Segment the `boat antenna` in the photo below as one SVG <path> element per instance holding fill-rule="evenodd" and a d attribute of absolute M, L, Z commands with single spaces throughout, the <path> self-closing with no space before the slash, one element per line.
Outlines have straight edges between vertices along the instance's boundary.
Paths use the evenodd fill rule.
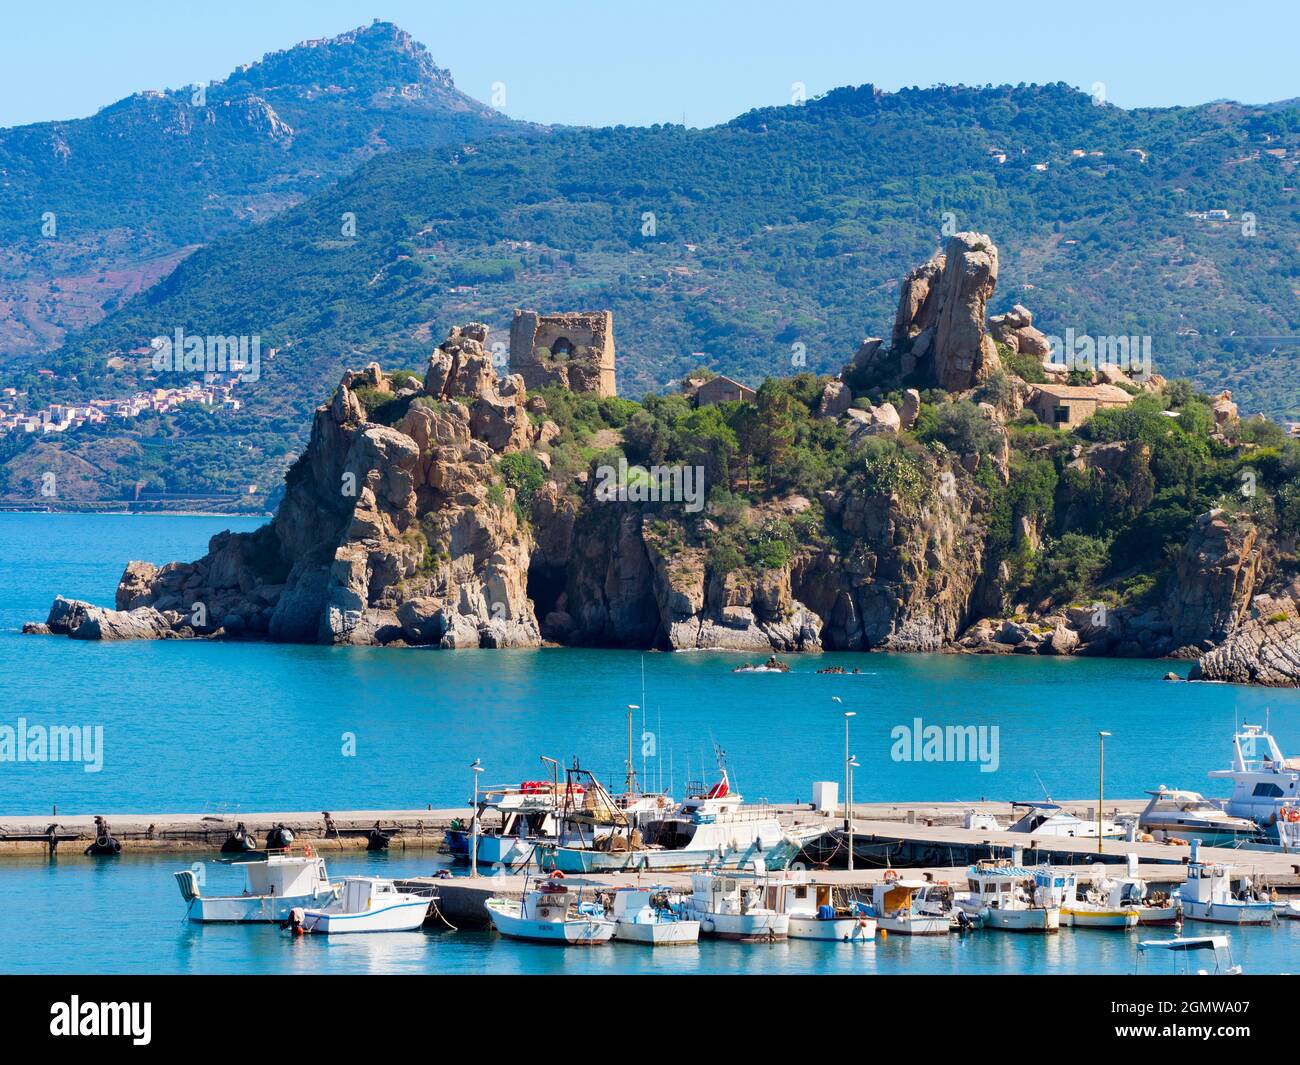
<path fill-rule="evenodd" d="M 1046 801 L 1050 802 L 1053 801 L 1049 792 L 1037 771 L 1034 771 L 1034 775 L 1045 797 Z"/>

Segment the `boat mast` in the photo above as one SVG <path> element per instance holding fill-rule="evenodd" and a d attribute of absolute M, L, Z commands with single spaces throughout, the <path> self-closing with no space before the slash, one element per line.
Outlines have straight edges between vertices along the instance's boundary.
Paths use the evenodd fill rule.
<path fill-rule="evenodd" d="M 633 758 L 633 711 L 641 708 L 635 704 L 628 704 L 627 713 L 627 751 L 625 785 L 625 792 L 629 797 L 634 793 L 636 779 L 635 766 Z"/>

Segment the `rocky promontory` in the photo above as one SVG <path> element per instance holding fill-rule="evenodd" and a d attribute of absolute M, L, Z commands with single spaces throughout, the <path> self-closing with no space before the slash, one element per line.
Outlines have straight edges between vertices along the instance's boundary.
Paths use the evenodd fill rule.
<path fill-rule="evenodd" d="M 1227 394 L 1211 401 L 1153 375 L 1131 377 L 1118 365 L 1062 369 L 1026 306 L 987 318 L 998 276 L 998 250 L 986 235 L 963 232 L 903 280 L 890 342 L 868 337 L 837 378 L 796 375 L 716 403 L 703 373 L 683 381 L 682 393 L 633 401 L 549 383 L 530 394 L 521 375 L 498 372 L 484 324 L 454 327 L 420 370 L 385 370 L 375 363 L 347 373 L 313 418 L 309 443 L 286 474 L 284 496 L 271 522 L 252 533 L 220 533 L 197 562 L 128 563 L 112 609 L 57 597 L 46 620 L 26 629 L 84 639 L 225 638 L 332 644 L 502 648 L 562 645 L 776 652 L 847 650 L 1197 658 L 1193 677 L 1271 684 L 1300 681 L 1300 614 L 1286 472 L 1294 456 L 1266 424 L 1241 421 Z"/>

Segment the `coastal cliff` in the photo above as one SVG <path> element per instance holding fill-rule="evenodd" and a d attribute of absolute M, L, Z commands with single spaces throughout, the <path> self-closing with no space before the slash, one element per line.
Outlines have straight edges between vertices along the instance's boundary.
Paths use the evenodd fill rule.
<path fill-rule="evenodd" d="M 520 375 L 498 372 L 483 324 L 454 327 L 419 372 L 370 366 L 346 374 L 314 416 L 309 444 L 286 474 L 284 496 L 271 523 L 252 533 L 220 533 L 196 562 L 128 563 L 112 610 L 58 597 L 45 622 L 27 628 L 85 639 L 216 637 L 333 644 L 503 648 L 544 644 L 770 652 L 876 650 L 1197 658 L 1193 676 L 1274 684 L 1297 683 L 1300 642 L 1293 571 L 1296 450 L 1271 423 L 1239 419 L 1228 397 L 1200 397 L 1183 384 L 1106 362 L 1063 369 L 1025 306 L 986 318 L 996 285 L 999 253 L 987 235 L 963 233 L 903 281 L 890 343 L 868 337 L 836 379 L 801 374 L 713 403 L 707 370 L 684 379 L 681 392 L 636 401 L 548 384 L 530 393 Z M 1077 420 L 1073 402 L 1093 404 Z"/>

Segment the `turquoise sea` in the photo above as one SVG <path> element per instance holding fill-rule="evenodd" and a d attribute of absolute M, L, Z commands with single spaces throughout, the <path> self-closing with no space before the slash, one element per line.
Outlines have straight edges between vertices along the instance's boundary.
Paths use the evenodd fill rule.
<path fill-rule="evenodd" d="M 635 703 L 646 776 L 675 788 L 712 767 L 714 743 L 725 749 L 735 782 L 749 799 L 808 800 L 813 780 L 838 778 L 842 768 L 845 710 L 853 710 L 850 744 L 859 761 L 854 790 L 859 801 L 1013 799 L 1095 795 L 1098 729 L 1112 733 L 1106 748 L 1106 794 L 1131 798 L 1162 783 L 1222 795 L 1205 773 L 1227 764 L 1234 721 L 1269 718 L 1285 751 L 1300 750 L 1300 692 L 1164 682 L 1170 662 L 1010 657 L 839 655 L 793 658 L 789 675 L 731 673 L 744 656 L 554 649 L 533 652 L 346 649 L 203 642 L 94 644 L 19 634 L 22 621 L 43 619 L 56 592 L 109 604 L 126 559 L 192 559 L 203 553 L 209 535 L 226 528 L 254 528 L 260 518 L 0 514 L 0 724 L 103 726 L 103 768 L 90 774 L 82 764 L 0 762 L 0 814 L 78 813 L 399 808 L 463 804 L 472 786 L 468 764 L 481 757 L 489 783 L 544 775 L 539 756 L 572 757 L 605 778 L 620 779 L 626 742 L 625 707 Z M 262 929 L 190 929 L 170 874 L 177 858 L 139 858 L 97 863 L 69 854 L 0 864 L 0 971 L 603 971 L 1044 971 L 1132 971 L 1132 937 L 1064 932 L 1047 944 L 994 935 L 931 943 L 896 941 L 857 948 L 794 943 L 753 949 L 708 944 L 668 959 L 622 947 L 577 953 L 507 945 L 483 933 L 382 936 L 363 943 L 294 942 Z M 997 728 L 997 765 L 894 760 L 892 729 L 922 724 Z M 1285 971 L 1300 927 L 1231 934 L 1247 971 Z M 332 862 L 332 873 L 386 863 L 404 873 L 427 871 L 427 859 L 392 856 Z M 816 675 L 829 663 L 862 670 L 857 676 Z"/>

